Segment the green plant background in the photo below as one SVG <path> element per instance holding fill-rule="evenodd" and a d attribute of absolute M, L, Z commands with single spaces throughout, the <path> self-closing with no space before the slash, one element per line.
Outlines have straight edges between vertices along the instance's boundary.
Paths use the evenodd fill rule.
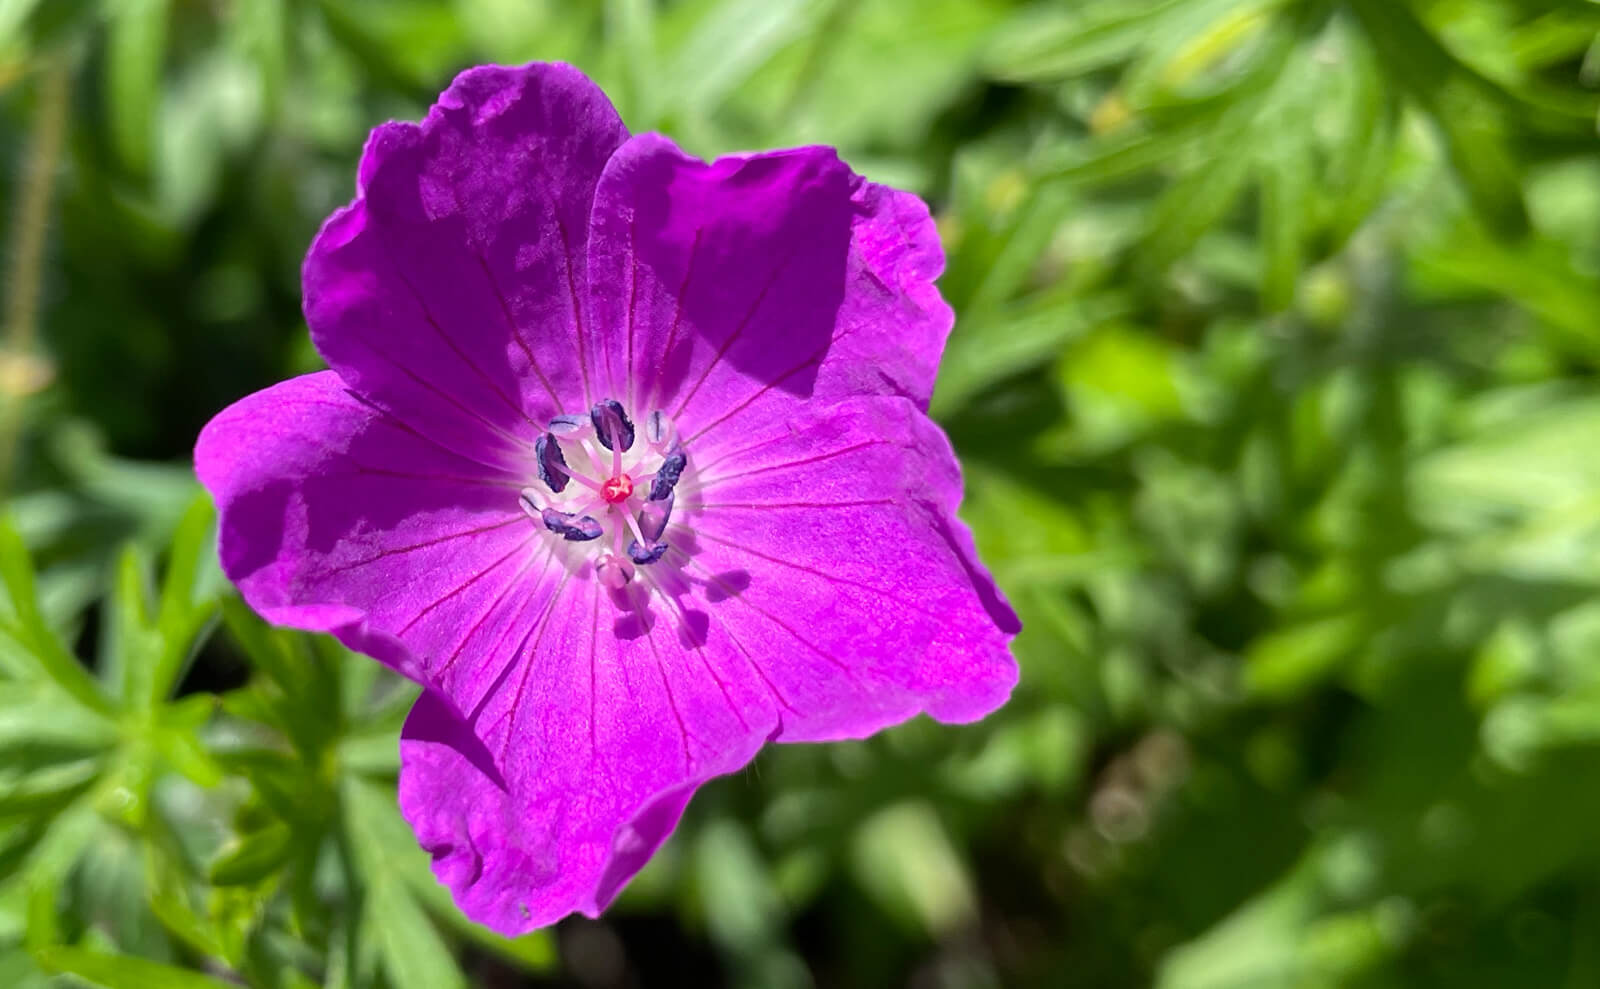
<path fill-rule="evenodd" d="M 95 984 L 118 989 L 732 985 L 786 987 L 1589 987 L 1600 985 L 1600 223 L 1600 5 L 1590 0 L 679 0 L 0 0 L 1 480 L 7 491 L 0 564 L 0 987 Z M 459 916 L 395 810 L 396 732 L 413 693 L 330 641 L 268 629 L 233 597 L 215 567 L 212 515 L 186 460 L 201 423 L 239 395 L 319 365 L 298 312 L 298 264 L 317 223 L 349 195 L 364 133 L 384 118 L 415 118 L 461 66 L 538 59 L 572 60 L 603 83 L 634 130 L 662 129 L 699 154 L 812 142 L 836 143 L 860 172 L 920 192 L 934 205 L 950 259 L 942 290 L 959 314 L 933 408 L 961 451 L 970 487 L 963 512 L 1023 620 L 1021 685 L 1007 708 L 974 727 L 916 722 L 861 743 L 777 748 L 700 793 L 675 837 L 607 915 L 505 942 Z"/>

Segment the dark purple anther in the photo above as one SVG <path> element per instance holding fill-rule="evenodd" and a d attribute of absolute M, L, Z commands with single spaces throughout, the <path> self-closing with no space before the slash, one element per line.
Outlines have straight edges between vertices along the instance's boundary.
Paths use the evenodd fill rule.
<path fill-rule="evenodd" d="M 637 518 L 642 534 L 652 542 L 658 541 L 664 531 L 669 520 L 674 500 L 672 492 L 668 491 L 664 499 L 646 501 Z"/>
<path fill-rule="evenodd" d="M 686 455 L 681 452 L 674 452 L 665 457 L 654 477 L 649 494 L 649 501 L 663 501 L 671 495 L 686 465 Z"/>
<path fill-rule="evenodd" d="M 545 433 L 537 438 L 535 448 L 538 476 L 554 492 L 562 492 L 569 482 L 569 470 L 560 447 L 553 434 Z"/>
<path fill-rule="evenodd" d="M 604 399 L 593 406 L 590 415 L 600 443 L 608 450 L 614 449 L 612 442 L 615 436 L 622 452 L 629 450 L 633 444 L 635 436 L 634 427 L 620 403 L 613 399 Z"/>
<path fill-rule="evenodd" d="M 644 565 L 651 564 L 659 560 L 669 548 L 668 544 L 662 541 L 653 541 L 647 545 L 642 546 L 637 540 L 631 540 L 627 549 L 628 556 L 635 564 Z"/>
<path fill-rule="evenodd" d="M 599 538 L 602 534 L 600 523 L 592 517 L 587 515 L 580 517 L 548 508 L 541 511 L 541 519 L 548 530 L 559 534 L 569 541 L 589 541 Z"/>
<path fill-rule="evenodd" d="M 674 424 L 661 410 L 655 410 L 649 414 L 645 422 L 645 434 L 647 442 L 654 448 L 658 450 L 675 449 L 677 445 L 677 436 Z"/>
<path fill-rule="evenodd" d="M 559 439 L 580 439 L 590 429 L 591 425 L 589 418 L 581 415 L 560 415 L 551 419 L 549 425 L 549 431 Z"/>

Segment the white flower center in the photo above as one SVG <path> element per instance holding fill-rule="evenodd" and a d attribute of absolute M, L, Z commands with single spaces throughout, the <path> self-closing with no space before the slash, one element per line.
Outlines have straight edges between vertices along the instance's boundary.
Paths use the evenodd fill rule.
<path fill-rule="evenodd" d="M 608 398 L 596 404 L 587 416 L 563 415 L 551 421 L 549 431 L 538 439 L 535 450 L 541 487 L 525 487 L 518 496 L 523 510 L 555 537 L 571 542 L 597 542 L 603 547 L 595 564 L 597 578 L 606 586 L 618 590 L 633 580 L 636 566 L 655 564 L 669 548 L 662 537 L 672 512 L 675 487 L 688 461 L 671 420 L 658 409 L 645 419 L 642 442 L 636 443 L 636 428 L 619 402 Z"/>

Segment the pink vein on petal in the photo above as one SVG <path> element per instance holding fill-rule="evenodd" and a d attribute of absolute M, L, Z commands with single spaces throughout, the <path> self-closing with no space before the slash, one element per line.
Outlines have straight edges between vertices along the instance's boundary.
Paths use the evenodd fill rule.
<path fill-rule="evenodd" d="M 627 400 L 630 406 L 635 408 L 637 414 L 647 414 L 650 410 L 637 409 L 636 402 L 639 396 L 635 392 L 635 367 L 634 362 L 636 315 L 638 279 L 637 211 L 629 213 L 630 264 L 629 297 L 627 315 L 627 347 L 624 371 L 627 387 Z"/>
<path fill-rule="evenodd" d="M 380 406 L 356 392 L 347 390 L 346 393 L 356 402 L 379 416 L 384 424 L 400 430 L 443 453 L 472 465 L 480 467 L 499 475 L 506 475 L 510 473 L 504 466 L 487 463 L 452 448 L 439 441 L 416 430 L 403 421 L 393 416 Z M 308 405 L 321 405 L 344 411 L 343 407 L 333 403 L 318 401 L 309 401 Z"/>
<path fill-rule="evenodd" d="M 789 702 L 756 662 L 748 650 L 732 631 L 732 624 L 723 623 L 720 630 L 727 636 L 730 642 L 739 652 L 766 687 L 768 691 L 783 708 L 798 716 L 803 717 L 802 713 Z M 708 581 L 716 584 L 723 593 L 729 597 L 735 596 L 736 591 L 725 582 L 713 575 Z"/>
<path fill-rule="evenodd" d="M 457 647 L 436 673 L 432 674 L 435 679 L 443 677 L 460 657 L 467 645 L 488 619 L 500 606 L 513 590 L 521 584 L 524 576 L 539 558 L 536 554 L 530 554 L 526 562 L 513 576 L 463 637 Z M 535 587 L 542 582 L 554 557 L 554 543 L 547 541 L 545 554 L 542 560 L 544 568 L 533 582 Z"/>
<path fill-rule="evenodd" d="M 402 636 L 436 608 L 455 597 L 487 576 L 518 552 L 527 548 L 537 537 L 537 533 L 529 535 L 524 541 L 513 546 L 508 552 L 449 591 L 426 606 L 401 627 L 398 634 Z"/>
<path fill-rule="evenodd" d="M 500 426 L 485 418 L 479 413 L 469 408 L 431 383 L 421 378 L 402 364 L 383 352 L 375 348 L 369 348 L 371 353 L 401 372 L 419 386 L 431 392 L 493 432 L 510 441 L 515 448 L 523 448 L 527 446 L 526 440 L 506 431 Z"/>
<path fill-rule="evenodd" d="M 875 594 L 898 605 L 920 613 L 937 621 L 942 618 L 939 614 L 917 603 L 903 599 L 889 591 L 855 580 L 826 572 L 775 556 L 762 553 L 750 547 L 725 539 L 704 531 L 695 530 L 696 538 L 706 539 L 750 556 L 817 576 L 827 582 L 849 585 Z"/>
<path fill-rule="evenodd" d="M 867 448 L 890 442 L 885 440 L 867 440 L 844 448 L 779 464 L 764 465 L 735 473 L 709 478 L 700 477 L 697 490 L 703 491 L 712 487 L 732 480 L 769 472 L 810 465 L 822 462 Z"/>
<path fill-rule="evenodd" d="M 797 640 L 837 667 L 859 687 L 861 684 L 849 666 L 805 638 L 776 616 L 740 595 L 730 598 L 762 615 L 786 631 Z M 705 567 L 685 553 L 685 558 L 688 563 L 705 572 L 710 579 L 716 579 Z"/>
<path fill-rule="evenodd" d="M 682 398 L 673 414 L 674 419 L 681 416 L 684 410 L 693 399 L 712 372 L 744 331 L 760 309 L 772 287 L 789 262 L 790 258 L 786 258 L 775 266 L 757 294 L 749 309 L 717 351 L 686 396 Z"/>
<path fill-rule="evenodd" d="M 665 377 L 666 367 L 677 339 L 683 313 L 683 300 L 689 286 L 698 254 L 703 227 L 698 227 L 692 237 L 683 277 L 674 299 L 674 314 L 667 338 L 659 357 L 646 407 L 653 407 L 659 395 L 660 383 Z"/>
<path fill-rule="evenodd" d="M 587 338 L 581 313 L 572 261 L 572 250 L 568 233 L 563 220 L 558 215 L 555 219 L 561 241 L 566 278 L 572 308 L 580 368 L 584 391 L 584 405 L 590 404 L 594 398 L 591 387 L 587 359 Z"/>
<path fill-rule="evenodd" d="M 426 321 L 435 334 L 451 351 L 468 368 L 512 411 L 537 429 L 541 428 L 518 402 L 514 401 L 495 383 L 491 377 L 469 358 L 439 324 L 419 292 L 400 269 L 398 264 L 390 260 L 396 275 L 406 287 Z"/>
<path fill-rule="evenodd" d="M 653 629 L 647 625 L 645 629 L 645 637 L 650 649 L 679 732 L 685 761 L 685 774 L 692 773 L 693 760 L 689 744 L 690 734 L 684 722 L 671 687 L 670 682 L 655 641 Z"/>
<path fill-rule="evenodd" d="M 676 597 L 665 592 L 661 585 L 654 577 L 647 574 L 646 578 L 661 597 L 670 601 L 681 622 L 675 622 L 679 634 L 688 640 L 708 675 L 718 688 L 726 704 L 745 731 L 749 731 L 750 726 L 729 692 L 726 684 L 713 668 L 703 651 L 705 643 L 689 626 L 687 614 Z"/>
<path fill-rule="evenodd" d="M 524 516 L 507 516 L 499 521 L 483 526 L 451 533 L 421 542 L 399 547 L 390 547 L 370 556 L 329 568 L 328 573 L 342 573 L 377 561 L 384 558 L 434 546 L 456 539 L 463 538 L 491 531 L 524 521 Z"/>
<path fill-rule="evenodd" d="M 545 630 L 549 624 L 548 619 L 572 575 L 564 574 L 561 582 L 552 593 L 541 615 L 530 628 L 514 651 L 509 662 L 515 662 L 518 654 L 524 654 L 530 658 L 525 662 L 513 699 L 504 712 L 483 733 L 484 738 L 492 734 L 504 720 L 520 709 L 524 690 L 534 665 L 531 658 L 536 654 Z M 501 746 L 500 756 L 503 761 L 513 733 L 508 732 Z M 527 642 L 532 637 L 532 643 Z"/>
<path fill-rule="evenodd" d="M 823 358 L 833 346 L 852 332 L 853 328 L 839 332 L 808 358 L 760 388 L 748 398 L 703 427 L 683 441 L 686 445 L 700 439 L 750 406 L 768 392 L 780 386 L 792 376 L 814 365 L 820 366 Z"/>
<path fill-rule="evenodd" d="M 729 502 L 707 503 L 685 503 L 684 507 L 701 510 L 714 509 L 758 509 L 781 508 L 822 509 L 869 506 L 896 503 L 895 499 L 881 498 L 832 502 Z"/>
<path fill-rule="evenodd" d="M 510 480 L 499 480 L 477 477 L 468 477 L 429 473 L 414 473 L 370 466 L 356 463 L 352 465 L 352 469 L 344 471 L 331 471 L 324 473 L 323 477 L 345 477 L 376 476 L 400 479 L 479 487 L 488 487 L 517 490 L 524 486 Z"/>
<path fill-rule="evenodd" d="M 526 342 L 494 275 L 486 260 L 481 254 L 474 252 L 473 256 L 481 268 L 498 303 L 513 338 L 529 361 L 530 367 L 551 399 L 554 408 L 559 412 L 563 403 L 556 393 L 528 343 Z"/>

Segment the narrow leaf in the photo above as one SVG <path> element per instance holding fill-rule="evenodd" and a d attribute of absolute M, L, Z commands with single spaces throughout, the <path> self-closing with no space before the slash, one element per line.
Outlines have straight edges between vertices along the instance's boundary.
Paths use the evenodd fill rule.
<path fill-rule="evenodd" d="M 111 954 L 64 946 L 51 946 L 34 950 L 34 956 L 40 965 L 50 971 L 69 974 L 106 989 L 238 989 L 235 985 L 187 970 L 127 955 Z"/>

